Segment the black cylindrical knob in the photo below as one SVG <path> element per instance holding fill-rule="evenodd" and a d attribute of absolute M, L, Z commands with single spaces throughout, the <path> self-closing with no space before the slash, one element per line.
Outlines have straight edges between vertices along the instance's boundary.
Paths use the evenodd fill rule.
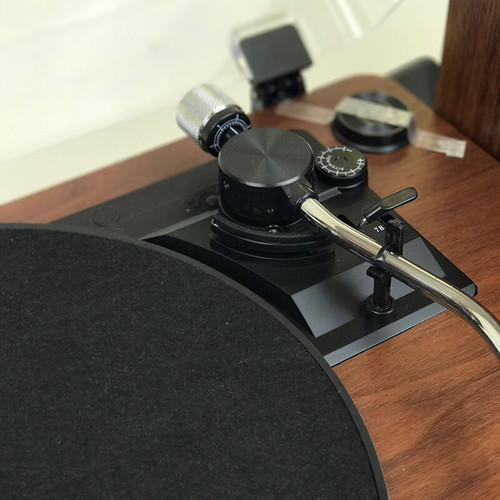
<path fill-rule="evenodd" d="M 265 227 L 269 225 L 287 225 L 302 217 L 290 201 L 290 191 L 297 182 L 303 182 L 307 185 L 312 185 L 314 157 L 310 146 L 303 138 L 292 132 L 276 129 L 264 129 L 250 130 L 235 136 L 229 140 L 219 154 L 219 186 L 220 206 L 228 216 L 244 224 L 259 227 Z"/>
<path fill-rule="evenodd" d="M 341 143 L 352 146 L 363 152 L 370 153 L 387 153 L 398 150 L 408 144 L 408 130 L 404 127 L 391 125 L 367 119 L 360 118 L 353 115 L 341 112 L 337 112 L 331 126 L 334 134 Z M 368 91 L 355 94 L 350 97 L 369 102 L 383 105 L 401 110 L 408 111 L 407 106 L 395 97 L 384 93 L 373 91 Z"/>

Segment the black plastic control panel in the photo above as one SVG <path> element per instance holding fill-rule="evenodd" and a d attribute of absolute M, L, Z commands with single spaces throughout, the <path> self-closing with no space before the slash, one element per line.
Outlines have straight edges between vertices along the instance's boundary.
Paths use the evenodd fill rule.
<path fill-rule="evenodd" d="M 61 223 L 94 228 L 125 234 L 160 245 L 191 257 L 219 270 L 262 297 L 291 319 L 316 346 L 330 364 L 334 365 L 408 329 L 444 309 L 394 278 L 391 293 L 395 303 L 394 312 L 380 317 L 370 313 L 365 304 L 372 291 L 373 282 L 366 274 L 370 265 L 348 251 L 338 247 L 322 247 L 318 250 L 293 253 L 282 255 L 255 251 L 221 244 L 214 229 L 219 211 L 217 207 L 218 165 L 215 160 L 176 176 L 56 221 Z M 404 255 L 426 269 L 446 279 L 472 296 L 475 292 L 475 284 L 405 221 L 404 226 Z M 317 177 L 314 184 L 320 200 L 329 211 L 355 227 L 362 218 L 365 209 L 381 200 L 365 183 L 353 188 L 334 187 L 326 180 Z M 362 230 L 380 243 L 384 242 L 387 222 L 396 216 L 393 211 L 363 226 Z M 311 145 L 314 155 L 318 156 L 326 148 L 306 132 L 295 131 Z M 270 237 L 287 237 L 270 232 Z M 290 233 L 292 239 L 297 235 Z"/>

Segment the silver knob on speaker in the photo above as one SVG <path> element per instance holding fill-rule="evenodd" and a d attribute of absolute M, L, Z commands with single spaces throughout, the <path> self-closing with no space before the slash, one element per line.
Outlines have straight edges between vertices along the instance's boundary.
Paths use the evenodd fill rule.
<path fill-rule="evenodd" d="M 176 114 L 177 123 L 201 148 L 216 157 L 223 145 L 232 137 L 251 128 L 250 120 L 239 106 L 228 96 L 214 86 L 206 84 L 192 89 L 183 97 L 178 106 Z"/>

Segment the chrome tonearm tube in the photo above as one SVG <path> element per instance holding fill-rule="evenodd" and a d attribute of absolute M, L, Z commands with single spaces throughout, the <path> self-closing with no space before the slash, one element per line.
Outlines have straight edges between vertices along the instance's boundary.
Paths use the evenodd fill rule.
<path fill-rule="evenodd" d="M 387 250 L 384 246 L 340 220 L 331 213 L 313 197 L 309 197 L 300 203 L 300 209 L 307 219 L 313 223 L 339 245 L 361 257 L 377 267 L 387 271 L 392 275 L 445 307 L 454 311 L 472 325 L 488 342 L 499 359 L 500 357 L 500 323 L 488 310 L 472 298 L 458 289 L 406 259 Z"/>

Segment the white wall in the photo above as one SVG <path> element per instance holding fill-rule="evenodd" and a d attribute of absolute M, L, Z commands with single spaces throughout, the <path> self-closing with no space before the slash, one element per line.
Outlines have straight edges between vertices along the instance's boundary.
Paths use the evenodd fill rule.
<path fill-rule="evenodd" d="M 374 0 L 314 0 L 310 1 L 262 0 L 250 2 L 206 2 L 198 0 L 88 0 L 84 3 L 67 0 L 0 0 L 0 203 L 10 201 L 171 141 L 182 136 L 175 123 L 175 104 L 180 96 L 193 85 L 207 81 L 218 83 L 239 102 L 248 107 L 249 86 L 239 74 L 231 59 L 227 39 L 232 23 L 241 24 L 241 19 L 256 19 L 264 12 L 282 11 L 285 5 L 293 18 L 301 20 L 299 25 L 315 61 L 313 67 L 305 72 L 307 86 L 311 90 L 334 80 L 357 73 L 383 74 L 419 56 L 429 56 L 440 61 L 448 0 L 404 0 L 383 23 L 359 39 L 355 38 L 356 30 L 366 31 L 368 26 L 380 20 L 382 10 L 395 0 L 377 0 L 380 8 L 373 13 Z M 359 24 L 349 25 L 348 6 L 357 8 Z M 234 8 L 237 4 L 239 17 L 234 21 L 226 7 Z"/>

